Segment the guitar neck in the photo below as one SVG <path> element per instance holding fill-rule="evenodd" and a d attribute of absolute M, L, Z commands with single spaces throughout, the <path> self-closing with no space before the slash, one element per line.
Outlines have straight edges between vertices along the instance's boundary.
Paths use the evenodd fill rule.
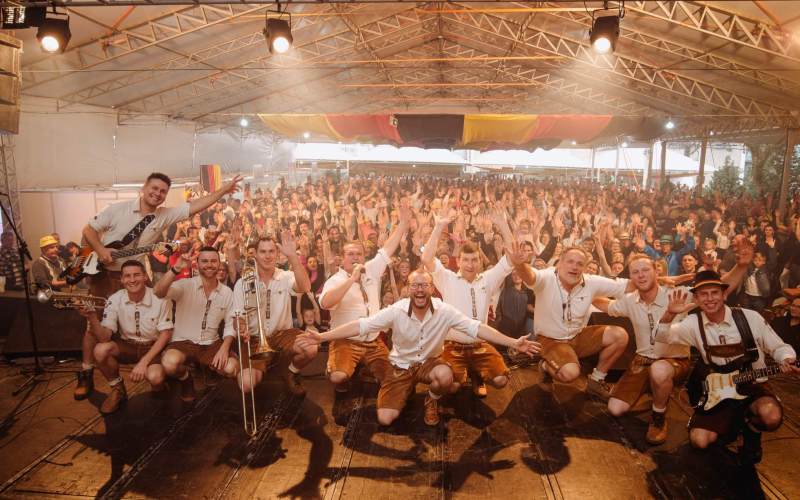
<path fill-rule="evenodd" d="M 733 377 L 733 382 L 736 384 L 751 382 L 761 378 L 777 374 L 781 372 L 780 365 L 774 365 L 772 366 L 760 369 L 741 372 Z"/>
<path fill-rule="evenodd" d="M 111 257 L 116 260 L 117 259 L 151 252 L 155 247 L 153 244 L 152 246 L 140 247 L 133 248 L 122 250 L 112 252 Z"/>

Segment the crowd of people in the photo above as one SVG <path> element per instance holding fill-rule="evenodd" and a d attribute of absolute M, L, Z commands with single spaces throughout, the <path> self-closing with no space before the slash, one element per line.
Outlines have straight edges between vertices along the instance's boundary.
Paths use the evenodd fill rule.
<path fill-rule="evenodd" d="M 108 269 L 88 282 L 89 294 L 110 298 L 104 312 L 81 311 L 88 323 L 75 399 L 85 399 L 92 392 L 95 365 L 113 388 L 100 411 L 114 412 L 127 397 L 118 363 L 135 363 L 131 381 L 149 380 L 154 391 L 163 390 L 170 378 L 179 380 L 184 401 L 195 399 L 194 383 L 187 367 L 199 361 L 206 385 L 216 385 L 222 377 L 237 377 L 242 391 L 249 392 L 259 385 L 272 357 L 284 360 L 287 389 L 299 397 L 306 394 L 300 371 L 316 357 L 320 344 L 329 342 L 326 375 L 337 391 L 345 392 L 359 362 L 382 383 L 377 405 L 378 421 L 387 426 L 398 417 L 418 382 L 430 385 L 425 404 L 425 423 L 437 424 L 441 396 L 457 393 L 469 380 L 475 397 L 487 397 L 487 387 L 505 387 L 510 373 L 498 346 L 512 355 L 540 355 L 540 388 L 552 392 L 554 382 L 571 383 L 580 377 L 579 359 L 599 352 L 599 363 L 586 380 L 586 391 L 607 402 L 610 414 L 621 417 L 647 392 L 654 398 L 647 440 L 658 444 L 666 439 L 665 411 L 671 389 L 690 374 L 689 346 L 696 347 L 707 364 L 744 355 L 744 351 L 722 356 L 688 332 L 694 306 L 717 336 L 710 343 L 743 341 L 729 319 L 731 307 L 743 307 L 763 362 L 767 353 L 788 373 L 800 372 L 795 365 L 800 331 L 800 195 L 784 201 L 771 194 L 763 196 L 704 194 L 666 180 L 658 189 L 648 190 L 563 179 L 443 178 L 416 176 L 325 177 L 293 186 L 283 182 L 275 189 L 243 187 L 238 176 L 213 193 L 191 197 L 179 207 L 161 207 L 172 182 L 164 174 L 151 174 L 137 200 L 110 205 L 89 222 L 82 235 Z M 743 458 L 760 460 L 760 432 L 780 426 L 780 405 L 764 381 L 751 393 L 746 412 L 704 413 L 689 426 L 692 443 L 701 449 L 732 431 L 744 434 Z M 57 233 L 40 239 L 41 255 L 32 265 L 34 281 L 67 290 L 61 275 L 82 248 L 73 241 L 62 247 Z M 2 233 L 0 269 L 9 287 L 20 286 L 23 270 L 10 233 Z M 150 253 L 131 259 L 112 259 L 108 243 L 121 240 L 127 247 L 175 242 L 173 254 Z M 612 389 L 604 378 L 631 340 L 638 346 L 631 367 Z M 588 324 L 593 313 L 629 317 L 634 329 Z M 265 312 L 259 320 L 246 306 L 249 293 Z M 775 329 L 755 319 L 763 314 Z"/>

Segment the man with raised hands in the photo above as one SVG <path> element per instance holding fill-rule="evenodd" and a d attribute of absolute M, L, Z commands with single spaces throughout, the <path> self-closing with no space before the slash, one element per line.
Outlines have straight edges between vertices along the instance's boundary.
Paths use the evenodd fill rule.
<path fill-rule="evenodd" d="M 444 302 L 453 306 L 464 315 L 485 324 L 488 320 L 490 300 L 513 269 L 505 256 L 499 259 L 498 264 L 485 273 L 481 273 L 480 248 L 474 243 L 468 242 L 461 246 L 457 262 L 459 273 L 445 268 L 434 256 L 439 238 L 451 221 L 446 197 L 442 209 L 435 219 L 435 227 L 426 244 L 421 260 L 427 270 L 432 274 L 434 283 Z M 470 373 L 472 380 L 472 392 L 479 398 L 487 397 L 485 382 L 498 389 L 503 388 L 508 382 L 509 370 L 498 351 L 483 339 L 464 334 L 453 328 L 446 335 L 442 359 L 449 362 L 455 377 L 448 393 L 455 395 Z M 489 214 L 489 219 L 501 230 L 504 246 L 510 246 L 513 239 L 507 220 L 504 207 L 498 203 Z"/>
<path fill-rule="evenodd" d="M 348 323 L 323 334 L 310 331 L 298 336 L 298 343 L 301 347 L 314 346 L 324 341 L 356 338 L 364 340 L 377 333 L 391 329 L 393 345 L 389 358 L 391 365 L 381 384 L 377 405 L 377 417 L 380 425 L 390 425 L 400 414 L 408 399 L 414 392 L 417 383 L 429 384 L 429 393 L 425 399 L 425 424 L 436 425 L 439 421 L 439 411 L 438 400 L 446 393 L 453 382 L 453 370 L 447 362 L 441 358 L 445 337 L 448 331 L 453 328 L 473 338 L 480 338 L 501 345 L 514 348 L 531 356 L 539 351 L 540 345 L 528 340 L 529 334 L 514 340 L 475 319 L 471 319 L 461 313 L 454 307 L 437 299 L 432 299 L 433 279 L 430 273 L 423 269 L 418 269 L 409 274 L 409 285 L 411 296 L 383 309 L 373 316 Z"/>
<path fill-rule="evenodd" d="M 627 332 L 618 326 L 588 325 L 592 300 L 603 297 L 621 298 L 623 294 L 634 291 L 633 283 L 625 279 L 613 280 L 583 273 L 588 259 L 585 249 L 576 246 L 565 248 L 556 267 L 542 270 L 533 269 L 527 262 L 527 255 L 518 242 L 514 242 L 511 249 L 506 248 L 506 254 L 527 286 L 533 290 L 536 298 L 536 313 L 534 317 L 534 329 L 536 340 L 542 344 L 542 360 L 540 364 L 540 387 L 547 392 L 553 392 L 553 378 L 567 384 L 577 379 L 580 374 L 579 359 L 599 352 L 599 362 L 587 379 L 586 392 L 608 402 L 611 390 L 604 382 L 608 371 L 625 350 L 628 340 Z M 672 278 L 658 278 L 665 283 L 674 284 L 691 277 L 679 276 Z"/>
<path fill-rule="evenodd" d="M 284 375 L 288 389 L 294 395 L 304 397 L 306 392 L 300 373 L 302 368 L 309 364 L 318 353 L 315 345 L 302 350 L 295 345 L 296 336 L 303 331 L 292 327 L 291 296 L 299 297 L 310 291 L 311 286 L 308 274 L 299 259 L 294 235 L 286 229 L 281 236 L 281 244 L 271 235 L 261 235 L 255 243 L 256 285 L 245 292 L 243 280 L 239 279 L 233 288 L 233 303 L 230 314 L 234 317 L 238 311 L 241 319 L 240 330 L 244 329 L 240 349 L 243 366 L 251 366 L 253 373 L 246 367 L 239 375 L 239 385 L 246 394 L 260 384 L 267 369 L 268 359 L 247 360 L 249 342 L 251 353 L 259 344 L 259 325 L 263 326 L 268 346 L 282 357 L 290 361 Z M 245 293 L 249 294 L 248 301 L 251 308 L 259 300 L 262 314 L 260 320 L 255 312 L 245 315 Z M 276 268 L 280 254 L 285 255 L 292 267 L 292 272 Z M 236 338 L 236 326 L 234 321 L 227 321 L 224 336 Z M 253 387 L 249 386 L 252 379 Z"/>

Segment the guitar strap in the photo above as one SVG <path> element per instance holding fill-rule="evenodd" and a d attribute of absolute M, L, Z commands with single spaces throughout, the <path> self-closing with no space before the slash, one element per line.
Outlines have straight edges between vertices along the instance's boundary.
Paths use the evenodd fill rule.
<path fill-rule="evenodd" d="M 138 240 L 138 239 L 141 234 L 150 223 L 155 219 L 155 213 L 150 213 L 143 217 L 140 221 L 121 241 L 123 247 L 128 245 Z"/>
<path fill-rule="evenodd" d="M 739 307 L 731 307 L 732 317 L 740 334 L 745 352 L 744 356 L 749 364 L 758 360 L 760 356 L 753 335 L 746 317 Z M 698 313 L 696 314 L 698 321 L 698 325 L 704 350 L 707 358 L 711 364 L 711 351 L 708 345 L 702 319 L 702 314 Z"/>

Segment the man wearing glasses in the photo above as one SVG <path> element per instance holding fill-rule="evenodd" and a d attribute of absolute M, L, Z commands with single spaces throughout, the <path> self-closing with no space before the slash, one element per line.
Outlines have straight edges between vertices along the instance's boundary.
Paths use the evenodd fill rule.
<path fill-rule="evenodd" d="M 156 284 L 153 291 L 157 297 L 175 300 L 175 325 L 172 342 L 168 345 L 162 357 L 162 365 L 167 375 L 179 379 L 181 386 L 181 399 L 187 403 L 197 398 L 193 380 L 186 368 L 187 364 L 198 362 L 204 367 L 204 381 L 207 386 L 216 386 L 220 380 L 217 374 L 230 378 L 236 376 L 238 369 L 238 359 L 230 347 L 235 337 L 227 332 L 234 332 L 230 312 L 233 302 L 233 291 L 216 279 L 220 264 L 219 253 L 215 248 L 207 246 L 201 248 L 196 257 L 191 257 L 187 254 L 181 255 L 176 264 Z M 173 281 L 180 273 L 191 266 L 193 260 L 197 261 L 199 275 L 188 279 Z M 225 338 L 219 337 L 219 327 L 225 321 Z"/>
<path fill-rule="evenodd" d="M 381 384 L 377 405 L 377 417 L 380 424 L 388 426 L 399 416 L 409 397 L 414 393 L 417 383 L 429 384 L 429 392 L 425 399 L 425 424 L 436 425 L 439 421 L 438 401 L 448 390 L 453 381 L 453 371 L 449 364 L 441 358 L 445 337 L 451 327 L 471 337 L 490 341 L 496 344 L 514 348 L 531 356 L 539 351 L 539 344 L 527 340 L 528 336 L 512 339 L 475 319 L 471 319 L 459 312 L 456 308 L 437 299 L 432 299 L 433 279 L 430 273 L 423 269 L 417 269 L 409 275 L 410 298 L 401 300 L 372 316 L 348 323 L 323 334 L 311 331 L 297 337 L 300 347 L 316 345 L 327 340 L 355 339 L 364 340 L 383 331 L 392 330 L 393 347 L 389 357 L 391 365 Z"/>
<path fill-rule="evenodd" d="M 357 240 L 346 243 L 343 248 L 343 259 L 341 269 L 326 281 L 319 297 L 320 306 L 329 310 L 331 315 L 330 326 L 333 329 L 353 321 L 376 314 L 380 309 L 381 278 L 397 248 L 411 218 L 411 211 L 404 206 L 400 210 L 400 220 L 397 227 L 374 258 L 365 264 L 365 246 Z M 326 371 L 327 378 L 334 385 L 337 392 L 347 392 L 349 388 L 349 380 L 359 362 L 364 362 L 375 377 L 381 380 L 389 367 L 387 347 L 378 338 L 378 331 L 364 339 L 342 339 L 331 343 Z"/>
<path fill-rule="evenodd" d="M 611 391 L 607 406 L 611 416 L 620 417 L 631 409 L 642 395 L 649 391 L 653 396 L 652 411 L 645 440 L 653 444 L 662 444 L 667 438 L 666 409 L 673 386 L 682 383 L 690 372 L 689 347 L 685 345 L 660 343 L 655 340 L 659 320 L 666 311 L 669 303 L 668 288 L 657 285 L 658 268 L 650 257 L 643 254 L 634 255 L 629 263 L 630 279 L 636 289 L 619 300 L 597 299 L 592 303 L 601 311 L 617 317 L 627 317 L 631 320 L 635 337 L 637 354 L 629 367 Z M 737 250 L 737 265 L 722 280 L 735 288 L 743 278 L 753 257 L 753 247 L 742 241 Z M 691 303 L 691 295 L 687 293 L 688 288 L 678 287 L 687 296 L 687 303 Z M 682 314 L 675 318 L 676 323 L 681 321 L 687 314 Z"/>
<path fill-rule="evenodd" d="M 446 203 L 440 215 L 435 218 L 436 225 L 427 242 L 422 257 L 422 262 L 427 270 L 432 273 L 434 284 L 445 302 L 452 305 L 466 316 L 484 323 L 488 322 L 489 304 L 492 297 L 513 269 L 505 257 L 501 257 L 497 265 L 485 273 L 480 273 L 481 265 L 480 250 L 476 244 L 469 242 L 461 246 L 458 258 L 459 274 L 446 269 L 434 256 L 438 239 L 450 222 Z M 471 373 L 473 394 L 480 398 L 486 397 L 487 393 L 484 381 L 501 390 L 508 382 L 509 370 L 497 350 L 487 342 L 452 329 L 447 334 L 442 358 L 450 364 L 454 373 L 454 380 L 448 393 L 455 394 L 466 379 L 467 373 Z M 510 246 L 513 238 L 502 207 L 496 207 L 489 213 L 489 219 L 501 229 L 505 246 Z"/>

